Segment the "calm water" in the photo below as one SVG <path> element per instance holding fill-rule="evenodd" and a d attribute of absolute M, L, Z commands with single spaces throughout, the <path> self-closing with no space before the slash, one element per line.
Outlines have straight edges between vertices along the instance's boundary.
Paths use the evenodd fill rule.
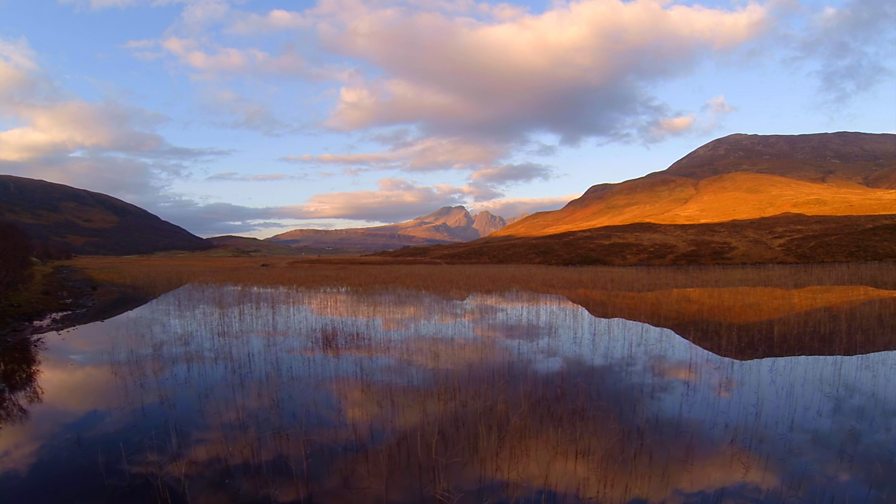
<path fill-rule="evenodd" d="M 896 502 L 896 351 L 849 357 L 782 357 L 741 362 L 713 355 L 668 330 L 626 320 L 597 318 L 564 298 L 520 292 L 452 299 L 407 291 L 366 292 L 235 287 L 187 286 L 112 320 L 45 336 L 39 359 L 23 369 L 4 369 L 18 380 L 14 400 L 5 400 L 0 433 L 0 502 L 511 502 Z"/>

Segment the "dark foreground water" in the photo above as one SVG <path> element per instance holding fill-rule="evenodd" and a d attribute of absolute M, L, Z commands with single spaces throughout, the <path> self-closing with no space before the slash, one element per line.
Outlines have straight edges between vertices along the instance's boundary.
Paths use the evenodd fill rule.
<path fill-rule="evenodd" d="M 742 361 L 719 357 L 667 330 L 628 320 L 596 318 L 564 298 L 518 292 L 451 299 L 408 291 L 378 292 L 187 286 L 115 319 L 45 336 L 43 346 L 28 365 L 5 363 L 7 386 L 0 426 L 0 502 L 568 502 L 896 502 L 896 351 L 846 357 L 789 357 Z"/>

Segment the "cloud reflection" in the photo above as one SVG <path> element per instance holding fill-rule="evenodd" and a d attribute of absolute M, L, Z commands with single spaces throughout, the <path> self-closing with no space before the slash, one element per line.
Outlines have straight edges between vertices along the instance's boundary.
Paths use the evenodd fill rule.
<path fill-rule="evenodd" d="M 134 312 L 49 340 L 44 369 L 45 403 L 33 409 L 30 423 L 0 432 L 0 488 L 15 498 L 96 499 L 97 489 L 226 502 L 237 496 L 280 502 L 312 499 L 327 502 L 387 501 L 392 502 L 513 500 L 695 502 L 815 500 L 821 498 L 887 500 L 896 490 L 884 477 L 894 467 L 893 447 L 886 440 L 896 426 L 896 398 L 886 371 L 895 365 L 893 352 L 853 357 L 802 357 L 741 362 L 713 355 L 668 330 L 621 319 L 601 319 L 561 297 L 518 292 L 472 295 L 458 300 L 400 290 L 363 292 L 346 289 L 298 289 L 191 285 L 168 294 Z M 53 473 L 67 483 L 48 490 L 38 485 Z"/>

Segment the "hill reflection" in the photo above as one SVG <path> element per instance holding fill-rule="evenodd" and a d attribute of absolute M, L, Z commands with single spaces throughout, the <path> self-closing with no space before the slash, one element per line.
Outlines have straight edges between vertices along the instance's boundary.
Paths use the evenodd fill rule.
<path fill-rule="evenodd" d="M 448 298 L 409 290 L 312 289 L 193 285 L 176 290 L 139 309 L 103 323 L 90 324 L 48 339 L 40 367 L 44 401 L 32 407 L 31 419 L 0 430 L 0 490 L 15 501 L 38 500 L 191 501 L 448 502 L 521 501 L 679 502 L 888 501 L 896 497 L 891 475 L 896 468 L 896 390 L 889 386 L 896 352 L 847 357 L 799 357 L 738 361 L 711 353 L 668 330 L 623 319 L 598 318 L 562 296 L 515 291 Z M 805 314 L 889 299 L 875 290 L 834 291 L 802 293 L 793 301 Z M 592 312 L 626 305 L 652 306 L 635 298 L 589 297 Z M 726 318 L 746 325 L 782 318 L 780 309 Z M 682 294 L 697 315 L 705 314 L 692 293 Z"/>

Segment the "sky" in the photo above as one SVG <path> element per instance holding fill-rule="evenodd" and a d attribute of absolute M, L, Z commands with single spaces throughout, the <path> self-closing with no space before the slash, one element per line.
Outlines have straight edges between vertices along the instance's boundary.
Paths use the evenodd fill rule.
<path fill-rule="evenodd" d="M 509 217 L 562 206 L 594 184 L 621 181 L 663 169 L 707 141 L 732 133 L 793 134 L 831 131 L 896 132 L 896 3 L 891 0 L 628 0 L 539 1 L 494 3 L 465 0 L 319 0 L 0 0 L 0 173 L 37 178 L 106 193 L 138 205 L 201 236 L 236 234 L 264 237 L 298 227 L 329 228 L 364 226 L 410 219 L 450 204 Z"/>

